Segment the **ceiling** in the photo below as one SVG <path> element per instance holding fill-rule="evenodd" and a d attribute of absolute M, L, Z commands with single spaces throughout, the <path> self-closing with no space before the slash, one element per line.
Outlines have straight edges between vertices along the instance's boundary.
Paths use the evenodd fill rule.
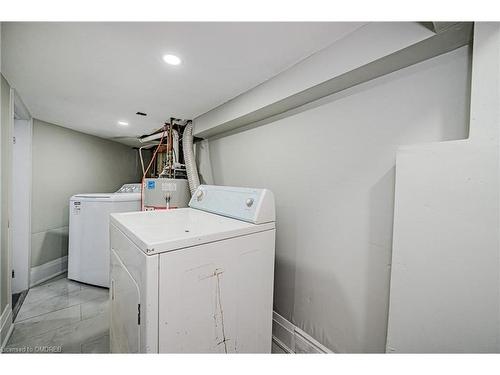
<path fill-rule="evenodd" d="M 33 116 L 38 119 L 90 134 L 113 139 L 128 144 L 137 143 L 127 137 L 135 137 L 158 128 L 171 116 L 182 118 L 194 118 L 265 81 L 358 28 L 363 24 L 334 22 L 320 23 L 122 23 L 13 23 L 3 22 L 2 27 L 2 73 L 16 90 Z M 164 63 L 161 56 L 168 53 L 180 56 L 183 62 L 180 66 L 171 66 Z M 126 127 L 116 124 L 120 120 L 130 123 Z M 137 111 L 148 113 L 146 117 L 135 115 Z"/>

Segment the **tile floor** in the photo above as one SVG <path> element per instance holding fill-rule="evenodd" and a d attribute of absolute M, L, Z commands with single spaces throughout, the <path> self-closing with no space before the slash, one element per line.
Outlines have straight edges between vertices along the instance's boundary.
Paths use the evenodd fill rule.
<path fill-rule="evenodd" d="M 30 289 L 14 322 L 14 329 L 4 352 L 24 352 L 91 353 L 109 353 L 109 314 L 108 289 L 82 284 L 69 280 L 64 275 Z"/>
<path fill-rule="evenodd" d="M 6 353 L 109 353 L 109 312 L 108 289 L 96 287 L 69 280 L 63 275 L 30 289 L 15 319 L 13 332 L 4 351 Z M 272 353 L 286 353 L 273 342 Z"/>

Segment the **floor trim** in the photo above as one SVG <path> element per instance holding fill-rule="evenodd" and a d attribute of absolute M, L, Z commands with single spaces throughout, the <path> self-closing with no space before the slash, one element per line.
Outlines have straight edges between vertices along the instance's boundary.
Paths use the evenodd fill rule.
<path fill-rule="evenodd" d="M 282 350 L 286 353 L 289 354 L 294 354 L 294 352 L 292 352 L 290 348 L 289 348 L 278 338 L 274 335 L 273 334 L 272 339 L 273 343 L 275 344 Z"/>
<path fill-rule="evenodd" d="M 296 326 L 277 313 L 273 311 L 273 340 L 275 344 L 288 353 L 334 353 L 300 328 Z"/>
<path fill-rule="evenodd" d="M 1 317 L 0 318 L 0 338 L 5 336 L 0 345 L 0 353 L 2 353 L 5 346 L 6 346 L 9 339 L 13 331 L 14 325 L 12 319 L 12 310 L 10 306 L 11 305 L 7 305 L 2 313 Z"/>
<path fill-rule="evenodd" d="M 65 256 L 43 264 L 39 266 L 32 267 L 30 271 L 30 288 L 42 283 L 46 281 L 67 271 L 68 261 L 68 256 Z"/>

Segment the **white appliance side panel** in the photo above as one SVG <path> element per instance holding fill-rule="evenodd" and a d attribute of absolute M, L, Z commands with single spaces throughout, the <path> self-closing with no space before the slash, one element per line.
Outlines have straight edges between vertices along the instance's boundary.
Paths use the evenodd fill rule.
<path fill-rule="evenodd" d="M 140 305 L 140 291 L 138 285 L 114 250 L 111 250 L 111 275 L 112 273 L 110 292 L 111 317 L 110 324 L 110 345 L 112 353 L 138 353 L 140 349 L 140 326 L 138 312 Z M 136 305 L 136 310 L 130 307 Z"/>
<path fill-rule="evenodd" d="M 137 286 L 140 302 L 139 349 L 139 353 L 154 353 L 158 352 L 158 256 L 147 256 L 115 226 L 111 223 L 110 228 L 110 242 L 111 250 L 121 262 Z M 113 313 L 113 305 L 114 301 L 112 299 L 111 304 L 111 327 L 110 338 L 115 335 L 114 328 L 123 324 L 129 324 L 124 322 L 113 322 L 113 320 L 120 319 L 124 314 L 117 315 Z M 111 279 L 115 290 L 122 288 L 121 282 L 121 278 L 115 274 L 115 269 L 111 268 Z M 128 314 L 135 314 L 136 318 L 139 312 L 137 304 L 131 303 L 124 308 L 130 309 Z M 137 325 L 138 321 L 134 320 L 131 324 Z M 127 282 L 130 287 L 131 284 Z"/>
<path fill-rule="evenodd" d="M 275 229 L 249 235 L 206 244 L 167 253 L 160 254 L 159 303 L 159 353 L 270 353 L 272 337 L 273 286 L 274 276 Z"/>
<path fill-rule="evenodd" d="M 68 255 L 68 278 L 75 280 L 77 280 L 80 273 L 80 267 L 83 236 L 84 238 L 83 229 L 84 216 L 82 212 L 82 201 L 75 202 L 70 200 L 69 205 L 69 232 Z"/>
<path fill-rule="evenodd" d="M 110 202 L 81 200 L 81 201 L 70 201 L 69 255 L 68 268 L 68 277 L 71 279 L 91 284 L 105 287 L 109 287 L 109 266 L 110 262 L 109 247 L 109 217 L 110 213 L 136 211 L 140 210 L 140 202 L 134 201 Z"/>

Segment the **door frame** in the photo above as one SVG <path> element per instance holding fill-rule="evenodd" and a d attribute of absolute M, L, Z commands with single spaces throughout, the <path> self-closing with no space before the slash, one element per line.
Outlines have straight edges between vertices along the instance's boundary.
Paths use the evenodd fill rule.
<path fill-rule="evenodd" d="M 12 222 L 13 214 L 13 197 L 14 185 L 13 172 L 15 167 L 13 163 L 13 151 L 14 123 L 16 119 L 20 120 L 24 120 L 28 122 L 29 130 L 28 143 L 29 141 L 29 154 L 28 158 L 29 162 L 29 167 L 25 171 L 29 177 L 29 198 L 27 215 L 28 215 L 27 221 L 28 225 L 27 230 L 27 242 L 28 250 L 27 262 L 25 272 L 25 284 L 28 290 L 30 286 L 31 252 L 31 218 L 32 196 L 32 147 L 33 125 L 33 120 L 29 112 L 21 99 L 15 90 L 16 89 L 11 89 L 11 132 L 12 136 L 11 143 L 11 169 L 10 173 L 11 177 L 11 193 L 9 199 L 9 222 Z M 9 268 L 12 274 L 13 266 L 13 228 L 9 228 L 9 244 L 8 248 L 9 252 Z M 9 277 L 10 284 L 9 286 L 10 294 L 12 294 L 12 277 Z"/>

